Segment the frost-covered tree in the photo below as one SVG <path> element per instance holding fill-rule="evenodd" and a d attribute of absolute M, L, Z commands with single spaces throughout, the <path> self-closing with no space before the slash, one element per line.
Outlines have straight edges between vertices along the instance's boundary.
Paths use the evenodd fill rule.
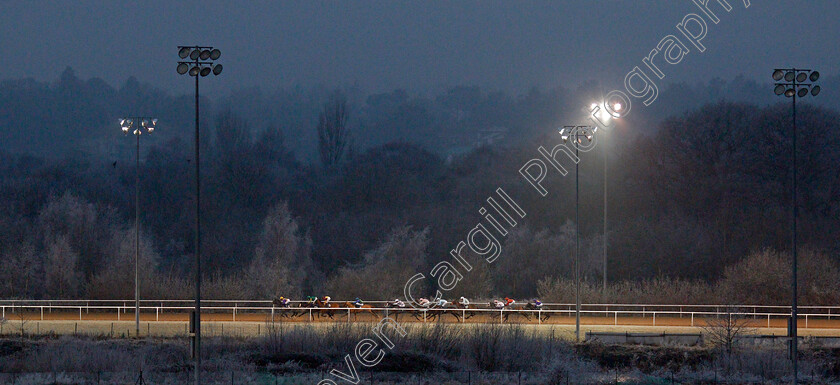
<path fill-rule="evenodd" d="M 375 249 L 366 253 L 361 266 L 350 266 L 339 269 L 338 273 L 328 282 L 327 286 L 332 296 L 344 298 L 353 298 L 358 297 L 364 299 L 395 298 L 404 296 L 404 286 L 408 279 L 418 273 L 423 272 L 427 255 L 428 237 L 428 228 L 419 231 L 413 230 L 412 226 L 403 226 L 394 229 L 380 245 Z M 427 287 L 422 280 L 412 287 L 412 292 L 416 295 L 422 295 L 426 293 Z"/>
<path fill-rule="evenodd" d="M 299 295 L 309 284 L 315 284 L 312 280 L 317 280 L 320 276 L 313 265 L 310 257 L 311 249 L 311 241 L 308 235 L 302 232 L 297 222 L 292 216 L 287 203 L 283 202 L 273 207 L 265 218 L 255 251 L 255 255 L 246 271 L 250 293 L 258 297 L 291 296 Z"/>
<path fill-rule="evenodd" d="M 111 299 L 134 298 L 135 266 L 135 231 L 133 227 L 128 229 L 114 232 L 109 245 L 108 256 L 102 269 L 91 278 L 87 294 L 93 298 Z M 150 240 L 141 232 L 140 236 L 138 269 L 140 293 L 141 298 L 146 298 L 160 294 L 152 291 L 156 288 L 155 280 L 159 257 Z"/>
<path fill-rule="evenodd" d="M 82 276 L 77 268 L 79 257 L 78 253 L 73 250 L 66 236 L 60 235 L 53 239 L 47 247 L 47 251 L 45 267 L 45 283 L 47 294 L 52 298 L 72 298 L 78 295 L 82 284 Z"/>

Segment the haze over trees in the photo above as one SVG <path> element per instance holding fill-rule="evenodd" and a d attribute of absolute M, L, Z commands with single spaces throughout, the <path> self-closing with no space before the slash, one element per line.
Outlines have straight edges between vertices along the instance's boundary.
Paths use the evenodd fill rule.
<path fill-rule="evenodd" d="M 317 295 L 348 296 L 376 299 L 400 296 L 405 279 L 449 258 L 449 252 L 481 218 L 477 211 L 496 188 L 502 186 L 529 214 L 502 242 L 502 256 L 494 264 L 478 266 L 449 296 L 564 297 L 573 264 L 574 178 L 550 174 L 544 182 L 550 194 L 542 199 L 518 174 L 519 166 L 537 155 L 537 147 L 560 143 L 554 127 L 582 121 L 580 95 L 593 95 L 591 86 L 572 91 L 559 88 L 514 95 L 460 86 L 434 96 L 414 95 L 402 90 L 368 96 L 356 88 L 330 89 L 243 90 L 221 100 L 202 100 L 203 245 L 208 295 L 228 298 Z M 777 302 L 786 298 L 782 281 L 789 245 L 790 117 L 788 104 L 753 104 L 748 101 L 778 101 L 762 95 L 773 92 L 741 78 L 723 85 L 674 85 L 661 91 L 661 102 L 646 110 L 640 106 L 618 124 L 592 152 L 583 154 L 580 166 L 583 269 L 592 300 L 653 298 L 643 292 L 681 286 L 699 296 Z M 189 274 L 193 265 L 192 100 L 185 96 L 172 96 L 131 79 L 117 90 L 97 79 L 81 80 L 68 68 L 54 84 L 15 79 L 0 84 L 0 298 L 119 298 L 133 294 L 134 148 L 119 131 L 115 120 L 127 111 L 158 116 L 160 129 L 141 140 L 141 297 L 190 297 L 190 285 L 177 278 Z M 819 275 L 803 270 L 804 278 L 820 290 L 802 284 L 806 303 L 840 300 L 828 287 L 840 261 L 840 122 L 836 108 L 803 103 L 798 109 L 800 233 L 804 266 L 825 266 Z M 603 151 L 608 151 L 609 216 L 610 293 L 599 293 L 603 235 Z M 773 297 L 744 297 L 744 284 L 780 286 Z M 837 77 L 826 77 L 826 90 L 840 88 Z"/>

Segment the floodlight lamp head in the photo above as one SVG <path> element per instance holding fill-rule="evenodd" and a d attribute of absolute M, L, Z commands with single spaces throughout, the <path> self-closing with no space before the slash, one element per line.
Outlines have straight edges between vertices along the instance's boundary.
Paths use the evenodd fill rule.
<path fill-rule="evenodd" d="M 192 66 L 194 67 L 190 68 L 189 73 L 190 76 L 198 76 L 200 71 L 200 70 L 199 66 Z"/>
<path fill-rule="evenodd" d="M 181 47 L 179 50 L 178 54 L 180 58 L 184 59 L 190 55 L 190 48 L 186 47 Z"/>
<path fill-rule="evenodd" d="M 807 87 L 803 87 L 798 90 L 797 94 L 800 98 L 806 96 L 808 93 L 808 89 Z"/>
<path fill-rule="evenodd" d="M 795 76 L 794 72 L 793 71 L 789 71 L 784 75 L 784 79 L 788 82 L 792 82 L 794 80 Z"/>
<path fill-rule="evenodd" d="M 217 65 L 214 65 L 212 70 L 214 75 L 217 76 L 222 72 L 223 68 L 224 67 L 220 64 L 215 64 Z"/>
<path fill-rule="evenodd" d="M 806 72 L 799 72 L 796 76 L 796 81 L 800 83 L 805 82 L 808 78 L 808 76 Z"/>
<path fill-rule="evenodd" d="M 189 66 L 185 63 L 179 63 L 177 67 L 177 73 L 181 75 L 182 75 L 188 72 L 189 68 Z"/>
<path fill-rule="evenodd" d="M 815 82 L 819 79 L 820 75 L 818 71 L 812 71 L 809 77 L 809 78 L 811 82 Z"/>
<path fill-rule="evenodd" d="M 194 51 L 193 49 L 189 56 L 191 58 L 189 59 L 195 60 L 199 59 L 201 52 L 199 49 L 195 49 Z"/>
<path fill-rule="evenodd" d="M 812 96 L 816 96 L 820 93 L 821 89 L 822 88 L 818 85 L 816 85 L 811 88 L 811 94 Z"/>
<path fill-rule="evenodd" d="M 776 81 L 778 81 L 782 79 L 784 75 L 783 71 L 779 69 L 775 69 L 772 75 L 772 78 Z"/>
<path fill-rule="evenodd" d="M 774 93 L 777 95 L 781 95 L 785 93 L 785 86 L 780 84 L 777 84 L 774 89 Z"/>
<path fill-rule="evenodd" d="M 792 97 L 796 94 L 793 88 L 790 88 L 786 90 L 784 94 L 787 97 Z"/>
<path fill-rule="evenodd" d="M 210 58 L 210 50 L 204 49 L 206 50 L 201 51 L 199 55 L 199 58 L 202 60 L 206 60 Z"/>
<path fill-rule="evenodd" d="M 201 67 L 200 74 L 203 78 L 204 77 L 208 76 L 211 72 L 212 71 L 210 67 L 203 67 L 202 69 Z"/>
<path fill-rule="evenodd" d="M 212 49 L 210 52 L 210 56 L 208 57 L 212 60 L 216 60 L 220 58 L 221 53 L 219 49 Z"/>

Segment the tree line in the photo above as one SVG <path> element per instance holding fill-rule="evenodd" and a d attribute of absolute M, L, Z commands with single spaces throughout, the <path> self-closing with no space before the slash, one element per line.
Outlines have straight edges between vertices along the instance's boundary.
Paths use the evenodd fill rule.
<path fill-rule="evenodd" d="M 208 295 L 227 298 L 315 295 L 319 294 L 380 299 L 401 296 L 404 280 L 444 259 L 477 219 L 483 199 L 500 186 L 517 198 L 530 215 L 505 240 L 499 261 L 471 272 L 453 296 L 552 296 L 573 273 L 574 229 L 574 178 L 546 179 L 551 194 L 545 199 L 533 195 L 517 168 L 536 153 L 536 147 L 561 141 L 549 122 L 578 112 L 544 94 L 525 95 L 505 105 L 504 98 L 463 87 L 440 96 L 434 103 L 399 92 L 371 96 L 361 105 L 351 89 L 325 92 L 298 127 L 282 127 L 277 120 L 262 121 L 242 111 L 256 106 L 218 106 L 204 121 L 202 200 L 203 251 Z M 610 279 L 618 284 L 663 279 L 715 283 L 754 255 L 789 251 L 791 122 L 788 106 L 717 101 L 656 121 L 642 114 L 604 133 L 604 142 L 581 158 L 581 214 L 583 274 L 589 284 L 600 282 L 603 251 L 603 161 L 608 162 L 609 218 L 607 233 Z M 0 298 L 131 298 L 133 291 L 134 163 L 98 150 L 70 151 L 51 157 L 23 145 L 3 147 L 0 159 Z M 191 272 L 194 224 L 191 143 L 176 132 L 145 141 L 141 162 L 141 295 L 145 297 L 191 297 L 190 284 L 181 278 Z M 835 110 L 807 105 L 798 110 L 800 242 L 829 263 L 837 263 L 840 197 L 840 128 Z M 67 72 L 56 87 L 14 85 L 23 109 L 27 93 L 64 94 L 67 100 L 50 112 L 96 126 L 100 111 L 74 104 L 72 83 L 90 93 L 97 81 L 75 82 Z M 475 133 L 493 122 L 484 112 L 497 111 L 507 123 L 509 140 L 472 144 L 463 149 L 443 151 L 442 139 L 423 130 Z M 3 128 L 3 138 L 15 138 L 37 120 Z M 58 134 L 36 129 L 31 133 L 48 146 L 60 141 Z M 311 136 L 314 158 L 300 154 L 300 137 Z M 391 140 L 376 133 L 415 129 L 419 130 Z M 518 115 L 499 105 L 531 106 Z M 443 113 L 447 98 L 460 98 L 451 112 Z M 190 133 L 188 112 L 181 133 Z"/>

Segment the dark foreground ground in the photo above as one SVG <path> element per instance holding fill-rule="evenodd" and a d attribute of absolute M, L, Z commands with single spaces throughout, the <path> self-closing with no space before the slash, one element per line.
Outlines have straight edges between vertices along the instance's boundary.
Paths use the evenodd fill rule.
<path fill-rule="evenodd" d="M 490 325 L 479 328 L 462 328 L 443 325 L 421 328 L 408 326 L 406 336 L 392 339 L 395 345 L 378 365 L 368 368 L 351 358 L 360 384 L 682 384 L 768 384 L 789 382 L 790 365 L 783 348 L 735 346 L 730 354 L 722 347 L 665 347 L 604 345 L 593 343 L 573 344 L 559 338 L 529 331 L 515 325 Z M 145 384 L 190 384 L 192 373 L 188 341 L 183 338 L 124 339 L 85 337 L 7 337 L 0 339 L 0 383 L 33 384 L 135 384 L 142 370 Z M 356 344 L 366 338 L 373 338 L 369 328 L 355 325 L 337 325 L 316 330 L 301 328 L 277 328 L 258 338 L 216 337 L 203 339 L 205 367 L 202 384 L 317 384 L 325 378 L 340 384 L 350 383 L 330 374 L 332 368 L 350 374 L 344 355 L 353 357 Z M 800 364 L 800 372 L 806 383 L 840 383 L 840 350 L 805 344 Z"/>

